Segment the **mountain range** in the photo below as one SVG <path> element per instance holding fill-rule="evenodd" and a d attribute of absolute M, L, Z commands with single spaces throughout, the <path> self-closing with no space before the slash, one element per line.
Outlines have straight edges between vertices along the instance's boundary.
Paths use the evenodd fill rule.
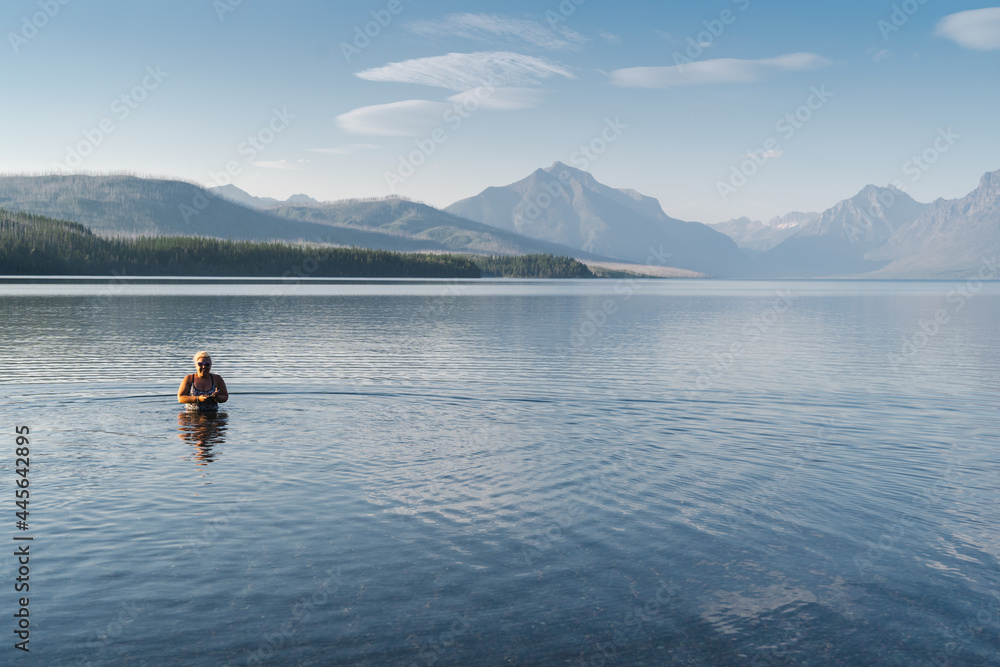
<path fill-rule="evenodd" d="M 766 277 L 954 278 L 975 275 L 986 261 L 1000 256 L 1000 171 L 985 173 L 977 188 L 964 197 L 952 200 L 939 199 L 929 204 L 919 203 L 895 187 L 866 186 L 857 194 L 818 214 L 792 214 L 772 223 L 770 230 L 740 221 L 725 223 L 743 248 L 754 257 Z"/>
<path fill-rule="evenodd" d="M 441 209 L 398 198 L 320 202 L 306 195 L 295 195 L 284 201 L 250 195 L 232 185 L 208 190 L 186 182 L 120 175 L 0 176 L 0 208 L 80 222 L 102 235 L 198 235 L 235 239 L 322 243 L 403 251 L 437 251 L 500 254 L 542 253 L 572 256 L 585 261 L 614 261 L 677 268 L 715 277 L 832 277 L 933 278 L 971 276 L 1000 254 L 1000 171 L 984 174 L 977 188 L 962 198 L 919 203 L 897 188 L 871 186 L 821 212 L 793 213 L 764 222 L 740 218 L 712 226 L 670 218 L 657 200 L 631 190 L 604 186 L 590 174 L 558 162 L 510 185 L 493 187 Z"/>
<path fill-rule="evenodd" d="M 1000 171 L 986 173 L 981 179 L 979 186 L 965 197 L 953 200 L 939 199 L 923 207 L 919 215 L 899 227 L 886 242 L 868 254 L 871 259 L 887 263 L 871 275 L 878 277 L 922 277 L 932 273 L 944 277 L 960 277 L 978 275 L 985 266 L 990 266 L 991 275 L 996 278 L 996 266 L 1000 253 Z"/>
<path fill-rule="evenodd" d="M 815 218 L 800 223 L 793 234 L 763 254 L 759 261 L 765 267 L 768 274 L 779 277 L 787 276 L 812 277 L 864 274 L 884 268 L 888 262 L 869 256 L 871 252 L 883 245 L 904 225 L 919 216 L 925 205 L 918 203 L 900 190 L 869 185 L 852 198 L 841 201 Z"/>
<path fill-rule="evenodd" d="M 446 207 L 446 211 L 465 218 L 535 238 L 565 245 L 584 251 L 642 264 L 664 264 L 720 277 L 744 277 L 754 275 L 758 269 L 731 238 L 700 223 L 681 221 L 667 216 L 657 200 L 632 190 L 614 189 L 600 183 L 588 173 L 557 162 L 547 169 L 538 169 L 527 177 L 508 186 L 488 188 L 479 194 Z"/>
<path fill-rule="evenodd" d="M 231 184 L 209 188 L 208 191 L 215 195 L 243 205 L 247 207 L 266 210 L 283 206 L 310 205 L 317 205 L 321 203 L 308 195 L 300 194 L 293 195 L 283 201 L 274 198 L 254 196 Z"/>
<path fill-rule="evenodd" d="M 310 206 L 295 205 L 301 198 L 278 202 L 269 210 L 258 210 L 232 200 L 233 188 L 222 198 L 210 191 L 183 181 L 148 179 L 125 175 L 57 175 L 48 176 L 0 176 L 0 208 L 31 213 L 81 223 L 103 236 L 197 235 L 237 240 L 306 242 L 397 251 L 490 253 L 499 254 L 555 254 L 589 260 L 609 259 L 560 245 L 522 236 L 460 218 L 422 204 L 398 199 L 352 200 L 320 204 L 309 197 Z"/>
<path fill-rule="evenodd" d="M 814 212 L 793 212 L 783 216 L 771 218 L 767 223 L 743 217 L 720 223 L 709 223 L 710 227 L 732 238 L 738 245 L 742 249 L 753 257 L 769 250 L 796 233 L 802 225 L 820 217 L 820 213 Z"/>

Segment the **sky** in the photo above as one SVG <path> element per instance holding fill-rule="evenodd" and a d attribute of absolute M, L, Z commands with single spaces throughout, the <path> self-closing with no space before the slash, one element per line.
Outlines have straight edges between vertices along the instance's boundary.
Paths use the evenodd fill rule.
<path fill-rule="evenodd" d="M 280 198 L 303 192 L 322 201 L 399 194 L 440 208 L 493 186 L 508 185 L 558 161 L 592 173 L 601 183 L 654 196 L 674 218 L 712 223 L 743 216 L 764 220 L 793 211 L 823 210 L 871 185 L 895 185 L 919 201 L 960 197 L 975 188 L 983 174 L 1000 168 L 1000 7 L 960 0 L 844 0 L 836 3 L 777 0 L 652 1 L 548 0 L 497 3 L 420 0 L 174 0 L 160 3 L 111 0 L 7 0 L 0 8 L 0 81 L 3 87 L 1 173 L 128 173 L 185 180 L 207 186 L 231 183 L 255 195 Z"/>

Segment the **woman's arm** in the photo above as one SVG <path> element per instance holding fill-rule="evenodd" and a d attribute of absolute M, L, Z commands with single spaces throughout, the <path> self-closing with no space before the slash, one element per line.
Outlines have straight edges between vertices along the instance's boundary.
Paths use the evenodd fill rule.
<path fill-rule="evenodd" d="M 177 393 L 178 403 L 190 403 L 193 397 L 189 396 L 189 385 L 191 377 L 192 376 L 188 375 L 183 378 Z"/>
<path fill-rule="evenodd" d="M 194 403 L 201 402 L 208 397 L 200 396 L 193 396 L 189 394 L 190 389 L 190 385 L 192 381 L 192 375 L 187 375 L 182 381 L 178 390 L 177 398 L 179 403 Z"/>
<path fill-rule="evenodd" d="M 217 386 L 214 398 L 218 403 L 224 403 L 228 401 L 228 390 L 224 380 L 216 374 Z"/>

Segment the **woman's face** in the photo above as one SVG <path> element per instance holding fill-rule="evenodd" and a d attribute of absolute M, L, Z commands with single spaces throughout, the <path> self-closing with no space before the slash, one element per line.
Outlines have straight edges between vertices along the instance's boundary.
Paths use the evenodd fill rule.
<path fill-rule="evenodd" d="M 197 370 L 199 375 L 207 374 L 210 370 L 212 363 L 211 359 L 206 357 L 202 357 L 197 360 L 196 363 Z"/>

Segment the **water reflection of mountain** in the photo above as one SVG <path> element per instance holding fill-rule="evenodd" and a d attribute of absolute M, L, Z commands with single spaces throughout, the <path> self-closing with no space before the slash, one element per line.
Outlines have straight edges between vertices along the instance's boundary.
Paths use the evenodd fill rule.
<path fill-rule="evenodd" d="M 178 414 L 178 437 L 195 447 L 194 456 L 199 465 L 206 465 L 215 460 L 218 455 L 213 448 L 225 442 L 225 435 L 228 425 L 228 414 L 224 412 L 207 412 L 183 411 Z"/>

